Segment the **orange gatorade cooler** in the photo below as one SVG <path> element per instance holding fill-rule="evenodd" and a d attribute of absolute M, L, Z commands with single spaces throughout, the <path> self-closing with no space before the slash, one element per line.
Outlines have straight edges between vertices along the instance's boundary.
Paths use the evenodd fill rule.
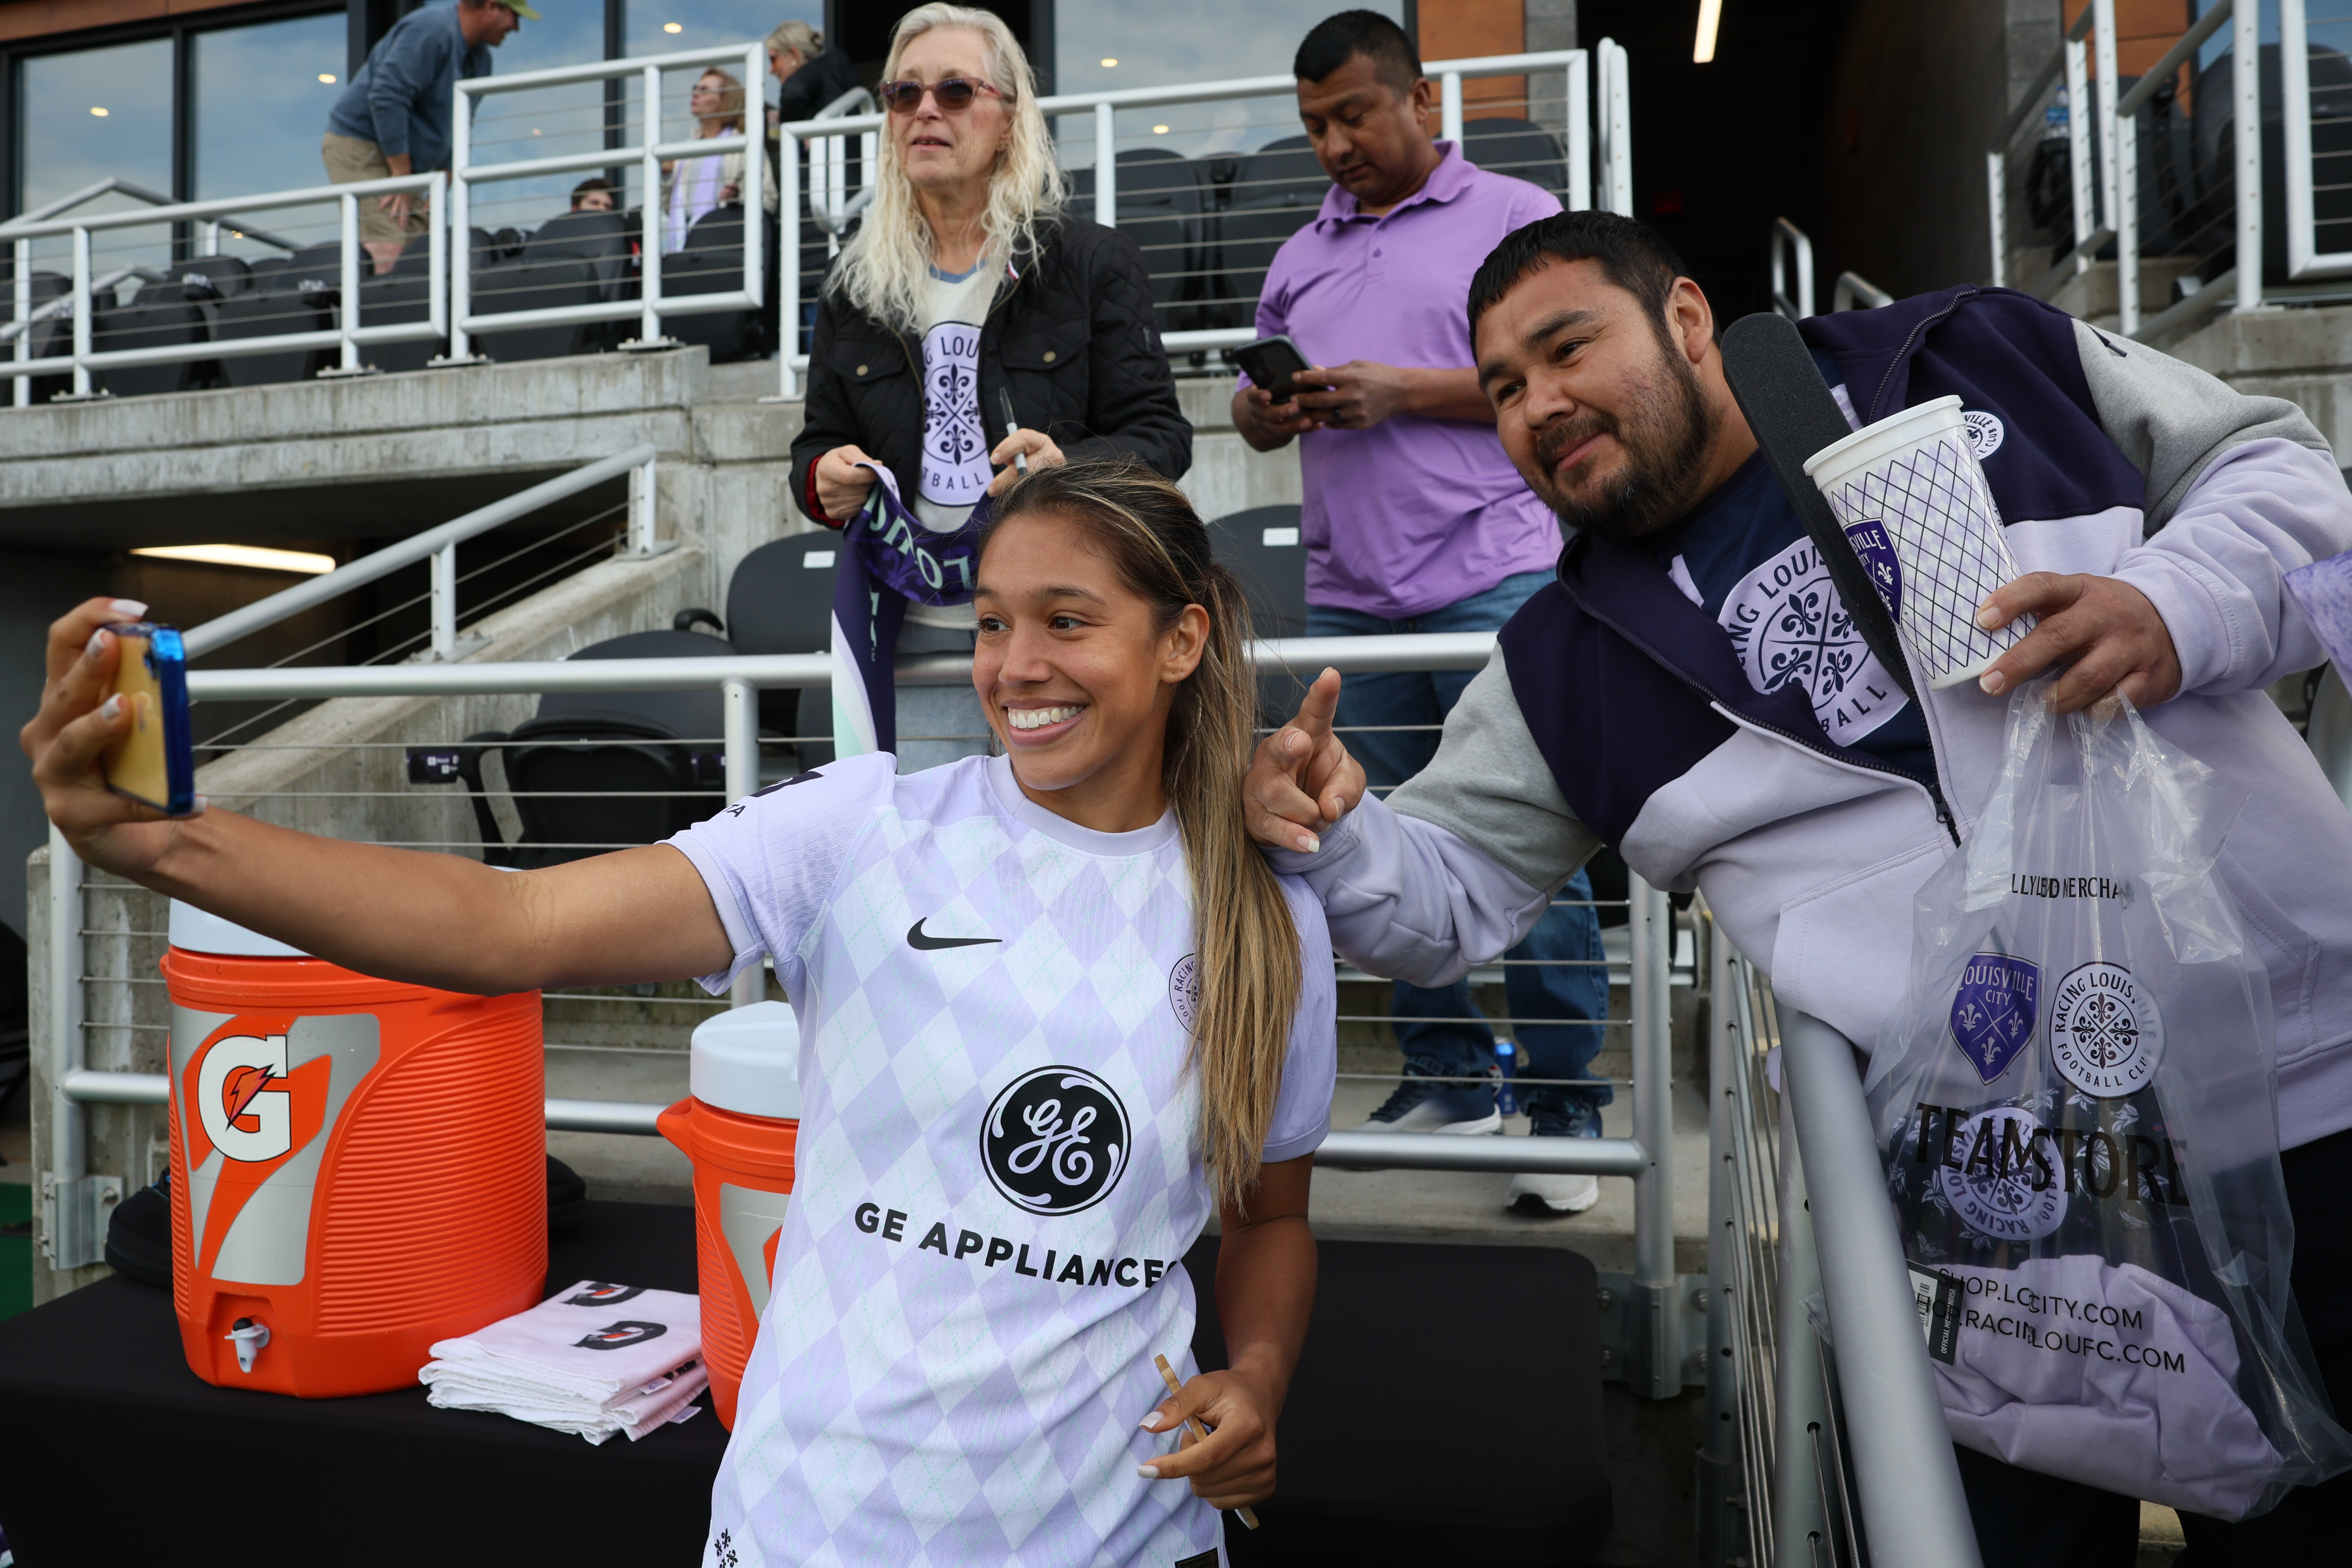
<path fill-rule="evenodd" d="M 714 1016 L 696 1028 L 690 1045 L 689 1097 L 660 1114 L 659 1128 L 693 1163 L 703 1349 L 716 1415 L 731 1431 L 739 1387 L 770 1293 L 777 1245 L 793 1186 L 800 1101 L 797 1070 L 798 1033 L 795 1016 L 785 1003 L 768 1001 Z"/>
<path fill-rule="evenodd" d="M 163 970 L 173 1008 L 170 1043 L 170 1155 L 174 1300 L 188 1365 L 205 1382 L 317 1398 L 412 1387 L 434 1342 L 468 1332 L 539 1303 L 548 1261 L 541 1004 L 535 991 L 488 998 L 368 978 L 174 900 Z"/>

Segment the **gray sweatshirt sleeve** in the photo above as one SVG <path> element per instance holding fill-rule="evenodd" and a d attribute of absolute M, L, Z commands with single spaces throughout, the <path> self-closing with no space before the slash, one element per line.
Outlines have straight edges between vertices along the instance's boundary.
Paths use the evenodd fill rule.
<path fill-rule="evenodd" d="M 1531 929 L 1556 891 L 1599 846 L 1599 839 L 1570 811 L 1520 715 L 1499 649 L 1449 714 L 1433 763 L 1383 802 L 1370 796 L 1323 836 L 1318 853 L 1267 851 L 1276 868 L 1302 876 L 1324 905 L 1335 950 L 1365 972 L 1423 985 L 1446 984 L 1507 950 Z"/>
<path fill-rule="evenodd" d="M 2126 553 L 2114 574 L 2147 595 L 2164 620 L 2182 668 L 2182 691 L 2214 697 L 2254 689 L 2326 660 L 2326 653 L 2283 581 L 2295 568 L 2352 548 L 2352 497 L 2325 441 L 2293 403 L 2239 393 L 2208 374 L 2139 344 L 2116 340 L 2077 322 L 2078 347 L 2103 427 L 2147 478 L 2145 542 Z"/>

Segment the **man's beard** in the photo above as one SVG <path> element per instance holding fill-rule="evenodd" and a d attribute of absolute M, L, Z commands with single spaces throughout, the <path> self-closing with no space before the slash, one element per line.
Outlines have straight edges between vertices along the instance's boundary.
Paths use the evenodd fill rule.
<path fill-rule="evenodd" d="M 1534 487 L 1565 527 L 1620 539 L 1638 538 L 1679 519 L 1695 500 L 1717 425 L 1694 371 L 1669 345 L 1662 344 L 1660 374 L 1641 390 L 1622 418 L 1592 409 L 1546 431 L 1536 443 L 1535 456 L 1541 480 Z M 1605 484 L 1598 500 L 1583 501 L 1567 494 L 1554 468 L 1560 455 L 1603 432 L 1617 437 L 1627 455 L 1621 474 Z"/>

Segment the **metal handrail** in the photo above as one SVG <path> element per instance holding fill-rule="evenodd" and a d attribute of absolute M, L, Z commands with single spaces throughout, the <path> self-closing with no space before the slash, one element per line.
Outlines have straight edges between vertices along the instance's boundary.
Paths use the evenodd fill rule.
<path fill-rule="evenodd" d="M 1842 312 L 1857 308 L 1883 308 L 1895 303 L 1895 297 L 1849 269 L 1840 274 L 1833 287 L 1832 312 Z"/>
<path fill-rule="evenodd" d="M 1782 1077 L 1793 1112 L 1828 1316 L 1836 1336 L 1837 1363 L 1866 1535 L 1882 1543 L 1888 1561 L 1897 1542 L 1905 1568 L 1983 1568 L 1933 1374 L 1850 1041 L 1829 1026 L 1801 1013 L 1781 1013 Z"/>
<path fill-rule="evenodd" d="M 116 176 L 109 176 L 0 224 L 0 238 L 9 237 L 22 229 L 108 194 L 121 194 L 156 207 L 177 206 L 174 199 Z M 290 251 L 298 247 L 294 243 L 238 219 L 236 223 L 239 232 L 266 245 Z M 152 213 L 138 216 L 142 224 L 171 220 L 163 215 Z M 249 205 L 240 198 L 239 205 Z"/>
<path fill-rule="evenodd" d="M 451 287 L 450 363 L 484 363 L 469 344 L 473 333 L 543 325 L 568 325 L 637 318 L 639 336 L 620 346 L 641 350 L 677 346 L 660 330 L 663 317 L 761 309 L 765 306 L 764 225 L 758 216 L 765 184 L 765 137 L 751 129 L 715 138 L 665 142 L 659 137 L 661 78 L 665 70 L 726 63 L 739 64 L 747 81 L 756 81 L 765 68 L 763 46 L 755 41 L 456 81 L 452 126 L 450 226 L 461 238 L 469 235 L 473 187 L 482 184 L 639 163 L 642 195 L 637 300 L 518 310 L 477 311 L 473 307 L 470 243 L 459 243 Z M 645 117 L 640 142 L 586 153 L 483 164 L 474 160 L 470 110 L 476 100 L 544 87 L 614 79 L 634 75 L 641 78 Z M 664 204 L 660 164 L 666 159 L 740 153 L 744 159 L 741 184 L 747 218 L 742 226 L 742 281 L 739 289 L 665 297 L 662 291 Z M 781 199 L 788 210 L 797 206 L 798 160 L 787 157 L 778 172 Z"/>
<path fill-rule="evenodd" d="M 1814 313 L 1814 264 L 1810 237 L 1786 217 L 1775 218 L 1769 239 L 1770 276 L 1769 298 L 1774 310 L 1792 321 L 1801 321 Z M 1797 283 L 1793 298 L 1787 289 L 1785 258 L 1793 252 Z"/>
<path fill-rule="evenodd" d="M 625 474 L 633 475 L 632 544 L 639 554 L 651 552 L 654 522 L 651 502 L 656 447 L 642 442 L 624 451 L 514 494 L 192 628 L 184 635 L 186 651 L 192 657 L 208 653 L 430 556 L 436 561 L 431 591 L 432 655 L 446 660 L 456 652 L 455 554 L 457 544 L 553 502 Z"/>

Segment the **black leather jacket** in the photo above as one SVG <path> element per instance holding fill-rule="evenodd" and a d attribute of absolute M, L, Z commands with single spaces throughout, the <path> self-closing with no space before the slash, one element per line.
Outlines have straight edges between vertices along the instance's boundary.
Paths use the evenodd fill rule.
<path fill-rule="evenodd" d="M 1044 430 L 1071 459 L 1130 452 L 1172 480 L 1189 469 L 1192 440 L 1154 323 L 1146 266 L 1131 238 L 1089 222 L 1066 217 L 1039 226 L 1037 249 L 1013 262 L 1018 277 L 1002 280 L 982 326 L 979 405 L 992 447 L 1003 437 L 999 389 L 1008 390 L 1021 426 Z M 825 451 L 854 443 L 891 469 L 909 502 L 918 494 L 924 416 L 920 342 L 829 294 L 821 302 L 814 328 L 802 432 L 793 444 L 793 492 L 803 511 L 819 521 L 808 470 Z"/>

